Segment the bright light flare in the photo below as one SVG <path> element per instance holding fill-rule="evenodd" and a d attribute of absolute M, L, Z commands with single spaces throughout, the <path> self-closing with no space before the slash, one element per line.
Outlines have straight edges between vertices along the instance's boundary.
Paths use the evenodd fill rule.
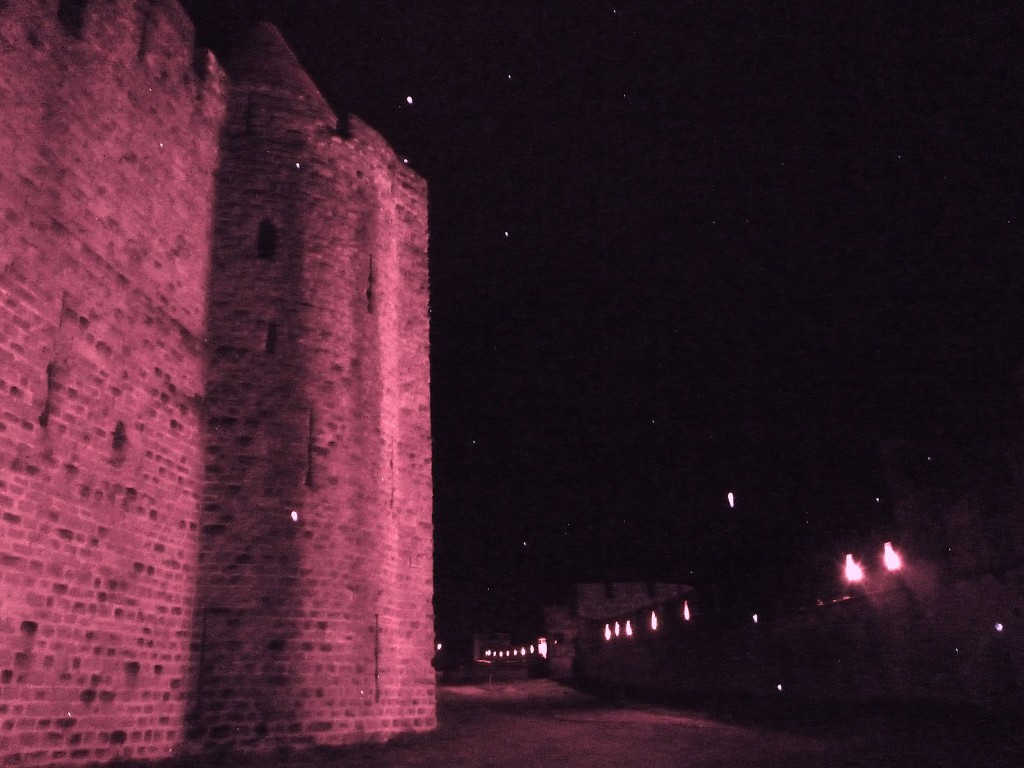
<path fill-rule="evenodd" d="M 609 624 L 606 624 L 604 631 L 604 636 L 606 641 L 610 641 L 612 634 Z"/>
<path fill-rule="evenodd" d="M 630 620 L 627 620 L 625 626 L 625 635 L 628 637 L 632 637 L 633 631 Z"/>
<path fill-rule="evenodd" d="M 690 621 L 691 617 L 690 610 L 688 604 L 688 602 L 684 600 L 683 607 L 682 616 L 685 621 Z"/>
<path fill-rule="evenodd" d="M 614 634 L 616 637 L 620 636 L 621 629 L 620 626 L 619 622 L 616 621 L 614 625 Z"/>
<path fill-rule="evenodd" d="M 656 631 L 658 628 L 658 620 L 656 612 L 652 611 L 650 619 L 650 627 L 652 631 Z"/>
<path fill-rule="evenodd" d="M 734 508 L 734 501 L 735 501 L 733 492 L 728 492 L 727 497 L 728 503 L 730 508 Z"/>
<path fill-rule="evenodd" d="M 848 581 L 853 582 L 859 582 L 863 580 L 864 576 L 862 567 L 854 561 L 852 554 L 847 554 L 845 562 L 845 576 Z"/>
<path fill-rule="evenodd" d="M 898 553 L 894 549 L 891 542 L 885 542 L 884 547 L 884 555 L 883 557 L 886 568 L 890 571 L 896 571 L 901 569 L 903 564 L 902 559 Z"/>
<path fill-rule="evenodd" d="M 537 651 L 539 655 L 543 658 L 547 659 L 548 647 L 546 639 L 542 637 L 538 639 L 537 646 Z"/>

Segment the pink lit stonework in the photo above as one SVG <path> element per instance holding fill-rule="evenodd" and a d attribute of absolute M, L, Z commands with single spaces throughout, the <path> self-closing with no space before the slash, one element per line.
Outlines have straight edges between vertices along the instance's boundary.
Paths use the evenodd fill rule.
<path fill-rule="evenodd" d="M 0 737 L 0 762 L 29 766 L 153 759 L 209 751 L 263 752 L 297 746 L 342 744 L 434 728 L 431 439 L 430 434 L 426 186 L 365 123 L 334 114 L 274 28 L 262 25 L 241 41 L 224 69 L 207 52 L 194 52 L 192 25 L 176 2 L 112 0 L 65 4 L 83 11 L 58 15 L 55 0 L 20 0 L 0 8 L 3 87 L 0 91 L 0 216 L 0 419 L 0 570 L 4 583 L 0 663 L 6 725 Z"/>

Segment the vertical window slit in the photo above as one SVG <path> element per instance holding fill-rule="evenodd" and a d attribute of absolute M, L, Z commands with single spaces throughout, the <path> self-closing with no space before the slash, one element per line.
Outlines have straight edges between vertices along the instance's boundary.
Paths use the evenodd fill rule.
<path fill-rule="evenodd" d="M 367 306 L 367 311 L 372 314 L 374 311 L 374 295 L 375 273 L 375 268 L 373 256 L 371 255 L 369 262 L 369 267 L 366 292 Z"/>
<path fill-rule="evenodd" d="M 268 218 L 264 218 L 260 223 L 258 228 L 256 248 L 256 257 L 262 260 L 273 261 L 276 255 L 277 239 L 277 229 L 273 222 Z"/>
<path fill-rule="evenodd" d="M 275 354 L 276 348 L 278 327 L 276 323 L 272 322 L 268 324 L 265 342 L 265 352 L 271 355 Z"/>
<path fill-rule="evenodd" d="M 305 481 L 306 488 L 314 488 L 313 458 L 314 456 L 314 439 L 315 435 L 314 428 L 314 419 L 312 409 L 309 413 L 308 424 L 307 449 L 307 461 Z"/>
<path fill-rule="evenodd" d="M 43 410 L 38 419 L 39 424 L 45 429 L 48 425 L 51 408 L 51 398 L 55 383 L 56 365 L 53 361 L 47 365 L 46 372 L 46 393 Z"/>
<path fill-rule="evenodd" d="M 151 18 L 151 10 L 147 7 L 143 12 L 141 23 L 141 27 L 139 47 L 137 55 L 141 62 L 145 57 L 149 47 L 149 42 Z"/>

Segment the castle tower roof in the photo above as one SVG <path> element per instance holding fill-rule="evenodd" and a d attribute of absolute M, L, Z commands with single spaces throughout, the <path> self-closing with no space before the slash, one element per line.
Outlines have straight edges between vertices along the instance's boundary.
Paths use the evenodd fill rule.
<path fill-rule="evenodd" d="M 335 114 L 276 27 L 266 21 L 253 26 L 239 41 L 232 54 L 228 72 L 235 85 L 246 89 L 267 90 L 306 102 L 312 111 L 322 114 L 323 118 L 332 122 L 337 119 Z"/>

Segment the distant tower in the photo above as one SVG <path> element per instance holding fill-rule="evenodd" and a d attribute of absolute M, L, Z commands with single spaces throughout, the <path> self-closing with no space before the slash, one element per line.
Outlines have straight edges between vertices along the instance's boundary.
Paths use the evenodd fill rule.
<path fill-rule="evenodd" d="M 218 179 L 208 318 L 206 482 L 196 618 L 198 660 L 190 737 L 208 749 L 261 749 L 274 745 L 335 744 L 433 727 L 431 501 L 425 183 L 400 162 L 380 137 L 357 120 L 340 136 L 337 119 L 274 27 L 260 24 L 239 48 L 229 68 L 232 83 Z"/>

